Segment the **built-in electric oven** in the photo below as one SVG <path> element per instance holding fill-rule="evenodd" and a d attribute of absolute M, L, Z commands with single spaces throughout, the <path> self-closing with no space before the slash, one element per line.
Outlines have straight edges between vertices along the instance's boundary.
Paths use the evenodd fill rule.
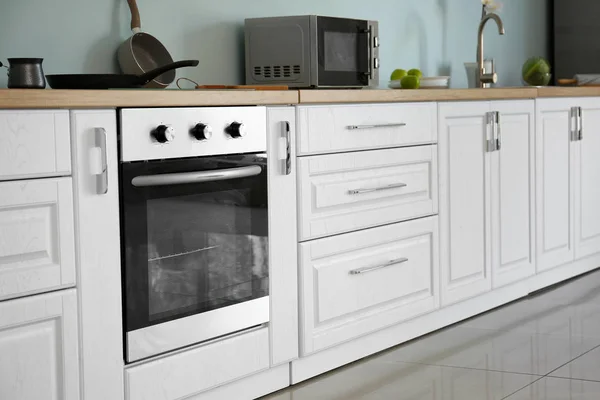
<path fill-rule="evenodd" d="M 192 119 L 190 113 L 172 116 L 178 123 L 166 124 L 172 110 L 154 123 L 135 118 L 144 128 L 129 128 L 128 113 L 122 113 L 122 141 L 125 156 L 132 139 L 125 136 L 141 131 L 149 149 L 161 149 L 174 156 L 153 160 L 150 153 L 143 160 L 123 161 L 120 168 L 122 217 L 124 320 L 126 333 L 126 361 L 131 362 L 231 334 L 266 323 L 269 319 L 268 207 L 267 191 L 266 136 L 263 123 L 251 130 L 241 119 L 209 117 L 205 109 Z M 178 157 L 189 146 L 198 156 Z M 246 138 L 250 135 L 263 135 L 262 139 Z"/>

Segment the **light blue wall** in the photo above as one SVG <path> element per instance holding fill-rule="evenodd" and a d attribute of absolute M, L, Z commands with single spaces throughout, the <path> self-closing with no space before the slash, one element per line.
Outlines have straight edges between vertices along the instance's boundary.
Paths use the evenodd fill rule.
<path fill-rule="evenodd" d="M 316 14 L 380 20 L 382 71 L 381 85 L 387 84 L 387 78 L 393 69 L 420 67 L 426 75 L 451 74 L 453 87 L 466 87 L 466 79 L 463 62 L 475 60 L 477 27 L 481 12 L 479 0 L 307 0 L 299 1 L 277 0 L 138 0 L 144 29 L 161 40 L 175 59 L 198 58 L 201 62 L 197 69 L 181 70 L 177 76 L 186 76 L 204 84 L 226 84 L 243 83 L 243 18 L 248 17 L 303 14 Z M 0 59 L 5 61 L 7 57 L 44 57 L 45 73 L 96 73 L 117 72 L 115 52 L 119 44 L 129 36 L 129 15 L 125 0 L 0 0 Z M 496 58 L 501 86 L 519 85 L 521 64 L 530 56 L 547 54 L 547 0 L 505 0 L 501 14 L 506 26 L 507 36 L 500 38 L 491 23 L 486 30 L 486 56 Z M 0 72 L 0 87 L 6 87 L 6 75 Z"/>

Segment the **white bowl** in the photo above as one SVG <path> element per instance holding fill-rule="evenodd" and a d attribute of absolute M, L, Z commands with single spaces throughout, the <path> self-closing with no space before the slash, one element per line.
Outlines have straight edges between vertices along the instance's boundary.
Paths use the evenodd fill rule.
<path fill-rule="evenodd" d="M 420 79 L 420 89 L 444 89 L 449 88 L 450 76 L 441 76 L 439 77 L 424 77 Z M 392 89 L 401 89 L 401 80 L 393 80 L 389 82 L 388 87 Z"/>

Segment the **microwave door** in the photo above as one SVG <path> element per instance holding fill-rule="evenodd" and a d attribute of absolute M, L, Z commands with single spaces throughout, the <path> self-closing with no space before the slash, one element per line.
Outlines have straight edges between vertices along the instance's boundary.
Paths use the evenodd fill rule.
<path fill-rule="evenodd" d="M 319 86 L 360 87 L 368 86 L 370 74 L 370 53 L 369 30 L 368 22 L 364 21 L 324 17 L 318 17 L 317 22 L 318 48 L 318 80 Z"/>

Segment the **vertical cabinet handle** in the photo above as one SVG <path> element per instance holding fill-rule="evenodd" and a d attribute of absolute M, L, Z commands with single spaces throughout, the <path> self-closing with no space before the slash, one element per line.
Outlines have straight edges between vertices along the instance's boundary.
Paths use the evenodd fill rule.
<path fill-rule="evenodd" d="M 493 112 L 487 112 L 486 115 L 486 127 L 485 131 L 486 147 L 486 152 L 494 152 L 496 149 L 497 141 L 496 143 L 495 124 L 495 116 Z M 490 127 L 491 129 L 491 138 L 489 138 L 490 134 Z"/>
<path fill-rule="evenodd" d="M 570 113 L 570 137 L 571 141 L 578 141 L 579 139 L 579 124 L 580 120 L 579 117 L 579 107 L 572 107 Z"/>
<path fill-rule="evenodd" d="M 580 107 L 578 107 L 578 139 L 579 141 L 583 140 L 583 121 L 582 108 Z"/>
<path fill-rule="evenodd" d="M 284 175 L 290 175 L 292 171 L 291 147 L 291 131 L 290 124 L 287 120 L 283 122 L 283 128 L 282 135 L 286 142 L 286 155 L 283 161 L 283 171 Z"/>
<path fill-rule="evenodd" d="M 500 113 L 501 112 L 492 112 L 494 121 L 493 124 L 494 124 L 495 144 L 495 149 L 496 151 L 500 151 L 502 146 L 501 134 Z"/>
<path fill-rule="evenodd" d="M 101 195 L 108 193 L 108 180 L 107 157 L 106 134 L 105 128 L 95 128 L 95 147 L 100 148 L 101 154 L 101 173 L 96 175 L 96 183 L 97 193 Z"/>

